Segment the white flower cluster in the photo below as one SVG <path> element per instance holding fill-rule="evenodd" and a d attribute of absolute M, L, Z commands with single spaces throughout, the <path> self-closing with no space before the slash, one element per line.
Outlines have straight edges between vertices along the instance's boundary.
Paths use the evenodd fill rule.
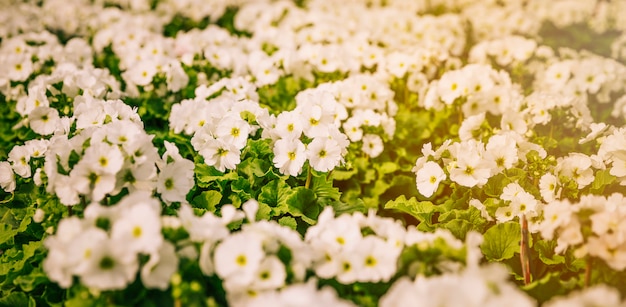
<path fill-rule="evenodd" d="M 380 301 L 380 306 L 403 306 L 407 305 L 424 306 L 495 306 L 509 306 L 524 307 L 537 305 L 530 297 L 508 281 L 509 273 L 505 267 L 495 264 L 481 267 L 472 267 L 456 273 L 449 273 L 428 278 L 419 277 L 412 281 L 407 278 L 403 278 L 394 283 L 391 288 Z"/>
<path fill-rule="evenodd" d="M 429 197 L 436 191 L 441 181 L 448 178 L 459 185 L 467 187 L 482 186 L 493 176 L 513 167 L 531 151 L 536 151 L 544 159 L 546 155 L 545 150 L 540 146 L 526 140 L 520 135 L 512 131 L 503 130 L 498 134 L 491 136 L 486 144 L 471 138 L 467 140 L 453 143 L 449 140 L 435 151 L 430 143 L 425 144 L 422 149 L 423 156 L 417 160 L 413 170 L 416 174 L 416 186 L 422 195 Z M 485 113 L 480 113 L 478 122 L 482 123 Z M 472 121 L 474 117 L 470 117 L 464 123 Z M 445 164 L 445 169 L 440 166 Z"/>
<path fill-rule="evenodd" d="M 578 202 L 573 203 L 568 200 L 555 200 L 545 205 L 543 209 L 543 221 L 538 224 L 541 235 L 548 240 L 555 238 L 557 242 L 554 252 L 561 253 L 572 247 L 576 256 L 581 257 L 588 255 L 604 260 L 612 268 L 619 271 L 626 268 L 626 228 L 621 221 L 625 218 L 626 212 L 625 208 L 626 200 L 622 194 L 615 193 L 609 196 L 583 195 Z M 583 235 L 583 223 L 590 222 L 591 234 Z"/>
<path fill-rule="evenodd" d="M 313 268 L 317 276 L 324 279 L 336 278 L 340 283 L 349 284 L 356 282 L 387 282 L 396 274 L 398 258 L 404 246 L 404 241 L 406 234 L 406 229 L 398 222 L 391 219 L 383 219 L 378 217 L 372 212 L 366 216 L 359 213 L 349 215 L 345 214 L 335 218 L 333 210 L 328 207 L 320 214 L 317 224 L 309 228 L 305 236 L 305 242 L 312 248 Z M 366 229 L 372 232 L 371 234 L 363 233 Z"/>
<path fill-rule="evenodd" d="M 626 301 L 622 301 L 620 298 L 620 294 L 616 289 L 603 285 L 596 285 L 596 286 L 573 292 L 566 297 L 556 297 L 545 303 L 544 306 L 549 307 L 578 307 L 607 306 L 621 307 L 626 306 Z"/>
<path fill-rule="evenodd" d="M 416 232 L 407 233 L 407 243 L 414 240 L 418 246 L 422 246 L 439 238 L 444 239 L 449 246 L 459 249 L 466 248 L 466 266 L 453 265 L 441 275 L 428 277 L 418 276 L 413 280 L 407 277 L 403 277 L 397 280 L 379 302 L 381 306 L 401 306 L 409 304 L 415 304 L 421 306 L 501 306 L 505 305 L 520 306 L 534 306 L 535 302 L 530 297 L 508 281 L 509 273 L 505 267 L 498 264 L 479 265 L 482 257 L 479 246 L 482 242 L 482 236 L 474 232 L 469 232 L 464 243 L 445 231 L 439 230 L 432 234 Z"/>
<path fill-rule="evenodd" d="M 42 265 L 48 277 L 65 289 L 73 284 L 73 276 L 79 277 L 81 283 L 90 288 L 101 290 L 110 290 L 123 289 L 135 280 L 137 273 L 140 269 L 139 255 L 149 255 L 148 262 L 142 265 L 140 273 L 142 283 L 149 288 L 168 289 L 170 282 L 170 278 L 178 269 L 179 260 L 173 244 L 164 240 L 161 231 L 161 205 L 159 200 L 152 197 L 149 192 L 137 191 L 126 196 L 115 206 L 108 207 L 93 203 L 86 208 L 83 220 L 75 216 L 64 219 L 59 223 L 56 234 L 45 239 L 44 243 L 48 250 L 48 255 Z"/>

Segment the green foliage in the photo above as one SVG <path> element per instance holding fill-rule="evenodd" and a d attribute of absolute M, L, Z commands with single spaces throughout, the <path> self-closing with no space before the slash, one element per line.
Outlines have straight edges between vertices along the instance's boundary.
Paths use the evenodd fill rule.
<path fill-rule="evenodd" d="M 491 261 L 500 261 L 512 258 L 515 253 L 519 253 L 520 249 L 520 237 L 521 229 L 519 223 L 515 222 L 508 222 L 506 223 L 498 224 L 488 229 L 484 235 L 484 241 L 481 247 L 481 249 L 486 258 Z"/>

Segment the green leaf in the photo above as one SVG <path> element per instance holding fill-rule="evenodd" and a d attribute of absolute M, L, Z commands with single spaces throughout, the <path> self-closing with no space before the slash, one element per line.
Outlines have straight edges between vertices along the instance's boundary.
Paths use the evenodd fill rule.
<path fill-rule="evenodd" d="M 48 279 L 45 273 L 39 268 L 35 268 L 30 274 L 17 276 L 13 282 L 14 284 L 19 286 L 23 291 L 28 292 L 32 291 L 39 285 L 48 282 Z"/>
<path fill-rule="evenodd" d="M 312 225 L 316 223 L 316 219 L 319 214 L 319 206 L 316 201 L 316 197 L 313 191 L 309 189 L 302 187 L 297 187 L 293 189 L 293 193 L 287 198 L 288 211 L 291 215 L 295 217 L 299 217 L 308 224 Z"/>
<path fill-rule="evenodd" d="M 313 174 L 310 189 L 314 192 L 317 198 L 321 198 L 328 199 L 335 201 L 340 198 L 340 193 L 338 188 L 334 187 L 332 179 L 326 179 L 326 173 L 322 173 L 320 174 Z"/>
<path fill-rule="evenodd" d="M 372 196 L 376 198 L 381 195 L 385 193 L 391 186 L 392 185 L 383 180 L 377 180 L 374 185 L 369 191 Z"/>
<path fill-rule="evenodd" d="M 518 222 L 508 222 L 506 223 L 498 224 L 490 228 L 485 232 L 483 245 L 481 245 L 481 249 L 486 258 L 491 261 L 500 261 L 511 258 L 520 251 L 521 228 Z"/>
<path fill-rule="evenodd" d="M 36 307 L 36 302 L 32 297 L 28 297 L 25 293 L 21 292 L 12 292 L 7 296 L 0 299 L 0 307 L 23 307 L 21 306 Z"/>
<path fill-rule="evenodd" d="M 392 201 L 387 202 L 383 208 L 388 209 L 398 210 L 402 212 L 406 213 L 414 217 L 419 221 L 426 224 L 431 225 L 433 221 L 431 221 L 433 214 L 436 210 L 436 207 L 429 201 L 422 201 L 418 202 L 415 197 L 411 197 L 408 201 L 404 195 L 399 196 L 399 197 Z"/>
<path fill-rule="evenodd" d="M 378 171 L 381 177 L 386 174 L 389 174 L 394 172 L 398 169 L 398 165 L 396 163 L 392 162 L 384 162 L 381 164 L 375 164 L 375 167 Z"/>
<path fill-rule="evenodd" d="M 473 230 L 473 224 L 466 220 L 462 219 L 453 219 L 443 225 L 443 228 L 447 229 L 454 235 L 461 240 L 465 240 L 465 237 L 468 231 L 469 232 L 472 228 Z"/>
<path fill-rule="evenodd" d="M 278 223 L 282 226 L 288 227 L 294 230 L 298 229 L 297 228 L 297 222 L 295 219 L 295 218 L 288 216 L 284 216 L 278 220 Z"/>
<path fill-rule="evenodd" d="M 274 208 L 286 208 L 286 202 L 288 198 L 291 193 L 291 189 L 283 180 L 277 179 L 270 182 L 261 188 L 261 192 L 258 196 L 258 202 L 266 204 Z"/>
<path fill-rule="evenodd" d="M 359 172 L 356 168 L 353 168 L 349 170 L 336 169 L 332 171 L 332 177 L 334 180 L 343 181 L 347 180 L 351 178 Z"/>
<path fill-rule="evenodd" d="M 195 172 L 198 184 L 205 184 L 205 186 L 215 181 L 219 181 L 234 180 L 240 176 L 235 172 L 231 172 L 223 173 L 214 168 L 203 163 L 196 163 L 195 168 Z"/>
<path fill-rule="evenodd" d="M 212 190 L 208 190 L 210 191 L 205 191 L 200 194 L 193 199 L 192 204 L 196 205 L 197 208 L 202 208 L 206 209 L 211 212 L 215 212 L 217 206 L 220 202 L 222 198 L 222 194 L 220 192 Z"/>
<path fill-rule="evenodd" d="M 540 304 L 550 299 L 555 296 L 564 294 L 566 293 L 566 289 L 560 280 L 561 272 L 553 272 L 546 275 L 542 278 L 538 280 L 533 281 L 529 284 L 525 286 L 522 286 L 522 289 L 532 296 L 533 298 L 537 299 Z"/>
<path fill-rule="evenodd" d="M 591 185 L 591 190 L 595 192 L 602 192 L 606 186 L 607 186 L 615 182 L 616 178 L 612 175 L 610 174 L 610 170 L 600 170 L 595 173 L 595 178 Z"/>
<path fill-rule="evenodd" d="M 554 252 L 556 245 L 556 241 L 553 240 L 549 241 L 541 240 L 535 241 L 534 248 L 537 252 L 539 257 L 542 262 L 548 265 L 554 265 L 566 262 L 565 261 L 565 257 Z"/>
<path fill-rule="evenodd" d="M 269 220 L 275 214 L 272 214 L 273 210 L 273 209 L 266 204 L 262 202 L 259 202 L 259 207 L 256 214 L 256 220 Z"/>
<path fill-rule="evenodd" d="M 238 173 L 246 175 L 246 177 L 252 181 L 256 178 L 263 177 L 269 170 L 269 165 L 267 161 L 260 159 L 254 158 L 250 158 L 242 161 L 237 167 Z"/>
<path fill-rule="evenodd" d="M 10 245 L 13 244 L 13 237 L 19 232 L 16 230 L 14 230 L 12 226 L 4 223 L 0 223 L 0 246 L 3 244 L 8 242 Z"/>

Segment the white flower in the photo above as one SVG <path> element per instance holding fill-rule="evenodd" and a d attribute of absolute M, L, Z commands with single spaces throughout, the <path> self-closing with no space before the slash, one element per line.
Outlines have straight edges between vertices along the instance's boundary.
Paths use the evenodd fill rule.
<path fill-rule="evenodd" d="M 361 128 L 361 121 L 358 119 L 354 117 L 350 117 L 348 120 L 343 123 L 343 128 L 345 133 L 352 142 L 356 142 L 360 140 L 363 136 L 363 131 Z"/>
<path fill-rule="evenodd" d="M 83 157 L 84 163 L 89 163 L 95 171 L 110 174 L 116 174 L 122 167 L 124 163 L 124 158 L 118 146 L 111 145 L 103 142 L 96 142 L 91 144 L 89 148 L 86 149 Z"/>
<path fill-rule="evenodd" d="M 15 175 L 11 166 L 9 162 L 4 161 L 0 161 L 0 187 L 6 192 L 12 192 L 15 190 L 16 186 Z"/>
<path fill-rule="evenodd" d="M 57 110 L 49 107 L 42 106 L 34 109 L 28 116 L 31 129 L 38 134 L 43 135 L 49 135 L 55 132 L 58 122 L 60 118 Z"/>
<path fill-rule="evenodd" d="M 31 154 L 29 149 L 25 146 L 14 146 L 8 154 L 8 157 L 7 161 L 11 163 L 14 173 L 22 177 L 26 178 L 30 177 L 32 171 L 29 163 L 31 158 Z"/>
<path fill-rule="evenodd" d="M 297 176 L 301 171 L 306 159 L 305 145 L 298 139 L 281 139 L 275 142 L 273 150 L 275 155 L 273 159 L 274 166 L 278 168 L 281 174 L 287 174 L 291 176 Z"/>
<path fill-rule="evenodd" d="M 334 289 L 330 286 L 326 286 L 318 289 L 316 278 L 310 278 L 308 282 L 303 284 L 299 283 L 291 284 L 278 291 L 264 291 L 255 296 L 245 298 L 246 302 L 238 301 L 232 301 L 233 305 L 237 303 L 243 306 L 288 306 L 311 307 L 325 306 L 342 307 L 347 307 L 356 306 L 352 302 L 340 299 Z"/>
<path fill-rule="evenodd" d="M 428 197 L 432 196 L 437 189 L 439 185 L 440 181 L 446 179 L 446 175 L 440 165 L 432 161 L 427 161 L 416 173 L 416 186 L 418 190 L 423 196 Z"/>
<path fill-rule="evenodd" d="M 246 144 L 250 130 L 250 125 L 238 115 L 228 115 L 221 119 L 217 125 L 215 132 L 216 138 L 220 139 L 226 143 L 232 144 L 238 149 L 242 149 Z"/>
<path fill-rule="evenodd" d="M 103 290 L 119 290 L 123 289 L 134 280 L 139 266 L 136 254 L 127 249 L 129 242 L 122 242 L 109 239 L 105 239 L 91 251 L 92 254 L 84 271 L 80 272 L 81 282 L 88 287 Z"/>
<path fill-rule="evenodd" d="M 375 158 L 379 156 L 382 152 L 384 148 L 383 143 L 383 142 L 380 136 L 373 134 L 367 134 L 362 137 L 363 144 L 362 148 L 363 152 L 369 155 L 370 157 Z"/>
<path fill-rule="evenodd" d="M 603 306 L 623 306 L 624 304 L 620 299 L 620 295 L 619 291 L 604 284 L 599 284 L 591 287 L 569 293 L 566 297 L 560 296 L 555 297 L 546 302 L 543 306 L 548 307 L 580 307 Z"/>
<path fill-rule="evenodd" d="M 178 259 L 174 245 L 169 242 L 165 241 L 160 246 L 157 252 L 150 255 L 150 260 L 141 268 L 141 279 L 143 284 L 148 288 L 154 288 L 162 290 L 166 290 L 169 286 L 171 278 L 178 269 L 179 259 Z"/>
<path fill-rule="evenodd" d="M 358 280 L 359 273 L 362 269 L 362 266 L 366 263 L 360 259 L 359 255 L 351 251 L 345 250 L 336 255 L 339 268 L 335 278 L 336 278 L 339 283 L 346 284 L 352 284 Z"/>
<path fill-rule="evenodd" d="M 89 161 L 84 159 L 77 163 L 70 173 L 70 182 L 74 189 L 80 193 L 86 195 L 90 195 L 92 201 L 101 201 L 106 195 L 114 190 L 116 183 L 116 175 L 103 172 L 97 169 L 97 167 Z"/>
<path fill-rule="evenodd" d="M 341 152 L 342 149 L 336 141 L 323 137 L 317 137 L 312 142 L 307 145 L 307 157 L 312 168 L 321 172 L 327 172 L 333 169 L 339 165 L 342 159 Z"/>
<path fill-rule="evenodd" d="M 249 284 L 255 277 L 255 275 L 259 268 L 261 263 L 265 256 L 263 251 L 261 238 L 253 233 L 245 232 L 238 232 L 227 237 L 215 248 L 214 258 L 215 270 L 218 276 L 224 280 L 227 291 Z"/>
<path fill-rule="evenodd" d="M 303 131 L 303 120 L 305 119 L 300 113 L 292 111 L 287 112 L 282 112 L 277 116 L 274 130 L 277 135 L 284 139 L 289 139 L 300 138 Z"/>
<path fill-rule="evenodd" d="M 454 149 L 455 151 L 453 155 L 457 158 L 456 163 L 449 170 L 450 181 L 451 180 L 463 186 L 467 187 L 482 186 L 487 182 L 492 172 L 490 166 L 482 158 L 482 143 L 478 143 L 471 140 L 466 143 L 457 143 Z"/>
<path fill-rule="evenodd" d="M 220 139 L 210 139 L 200 148 L 193 147 L 203 156 L 205 164 L 214 167 L 221 172 L 223 172 L 227 169 L 235 169 L 241 158 L 240 156 L 241 152 L 234 144 L 225 142 Z"/>
<path fill-rule="evenodd" d="M 135 85 L 145 86 L 151 83 L 153 78 L 157 72 L 157 63 L 153 61 L 149 60 L 145 60 L 136 63 L 133 67 L 121 75 L 125 78 L 124 79 Z"/>
<path fill-rule="evenodd" d="M 517 216 L 519 212 L 514 210 L 513 206 L 507 205 L 503 206 L 496 209 L 495 214 L 496 219 L 499 223 L 503 223 L 509 221 L 510 221 Z"/>
<path fill-rule="evenodd" d="M 453 103 L 457 98 L 465 94 L 467 90 L 468 85 L 467 80 L 469 80 L 464 72 L 460 70 L 453 70 L 445 73 L 441 78 L 437 84 L 433 84 L 437 87 L 437 92 L 444 103 L 449 105 Z"/>
<path fill-rule="evenodd" d="M 592 167 L 592 161 L 589 156 L 579 153 L 570 153 L 569 155 L 563 158 L 558 159 L 556 169 L 560 176 L 565 176 L 574 179 L 577 183 L 579 188 L 582 188 L 592 183 L 594 179 L 594 173 Z"/>
<path fill-rule="evenodd" d="M 462 141 L 466 141 L 470 139 L 474 138 L 474 134 L 477 130 L 479 132 L 480 127 L 484 121 L 486 113 L 483 112 L 478 114 L 467 117 L 462 123 L 458 131 L 459 137 Z"/>
<path fill-rule="evenodd" d="M 161 233 L 160 212 L 154 211 L 154 206 L 149 203 L 155 200 L 149 198 L 145 199 L 138 198 L 137 202 L 122 210 L 120 214 L 120 218 L 114 221 L 111 230 L 111 235 L 112 239 L 122 242 L 128 243 L 127 249 L 132 252 L 149 254 L 156 253 L 163 241 Z"/>
<path fill-rule="evenodd" d="M 486 146 L 485 159 L 492 161 L 495 165 L 495 170 L 500 172 L 504 170 L 512 167 L 517 163 L 519 159 L 515 140 L 511 137 L 507 135 L 493 135 L 489 140 Z"/>
<path fill-rule="evenodd" d="M 55 178 L 54 188 L 54 192 L 60 201 L 63 205 L 70 206 L 78 204 L 80 200 L 79 197 L 79 191 L 73 186 L 72 180 L 70 176 L 60 175 L 56 175 Z"/>
<path fill-rule="evenodd" d="M 539 225 L 539 230 L 544 238 L 551 240 L 554 236 L 555 230 L 561 227 L 565 226 L 569 224 L 572 218 L 572 214 L 574 213 L 574 209 L 571 203 L 568 200 L 558 201 L 559 200 L 550 202 L 543 207 L 543 213 L 544 219 Z"/>
<path fill-rule="evenodd" d="M 277 289 L 285 285 L 285 279 L 287 276 L 285 265 L 281 262 L 279 258 L 275 256 L 267 256 L 260 264 L 258 270 L 255 275 L 255 278 L 252 282 L 251 287 L 256 290 L 260 290 Z"/>
<path fill-rule="evenodd" d="M 619 239 L 619 235 L 615 234 L 608 234 L 598 237 L 593 236 L 588 238 L 587 246 L 589 255 L 597 257 L 603 260 L 613 269 L 620 272 L 626 268 L 626 242 Z"/>
<path fill-rule="evenodd" d="M 540 178 L 539 185 L 540 193 L 545 202 L 552 202 L 558 197 L 557 193 L 557 189 L 559 185 L 558 178 L 550 173 L 546 173 Z"/>
<path fill-rule="evenodd" d="M 158 193 L 160 193 L 163 200 L 168 203 L 175 202 L 185 202 L 187 193 L 189 192 L 194 185 L 194 163 L 186 159 L 182 159 L 165 165 L 159 174 L 156 188 Z"/>
<path fill-rule="evenodd" d="M 69 288 L 72 284 L 72 280 L 75 264 L 70 259 L 76 254 L 69 251 L 69 246 L 74 243 L 75 238 L 84 231 L 84 222 L 75 216 L 64 219 L 60 221 L 55 235 L 45 238 L 43 242 L 44 246 L 48 249 L 48 253 L 42 264 L 44 272 L 53 281 L 58 283 L 63 288 Z M 96 241 L 96 237 L 91 241 Z"/>
<path fill-rule="evenodd" d="M 400 250 L 397 252 L 392 252 L 389 248 L 388 244 L 383 240 L 376 236 L 366 236 L 359 244 L 356 248 L 354 254 L 358 257 L 361 262 L 357 271 L 357 280 L 361 282 L 387 282 L 396 272 L 396 263 Z"/>

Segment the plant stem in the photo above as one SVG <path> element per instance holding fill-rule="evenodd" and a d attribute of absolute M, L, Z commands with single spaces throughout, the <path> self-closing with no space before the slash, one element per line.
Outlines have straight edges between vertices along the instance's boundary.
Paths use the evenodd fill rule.
<path fill-rule="evenodd" d="M 585 276 L 584 284 L 584 288 L 588 288 L 590 285 L 591 278 L 592 264 L 592 258 L 588 256 L 586 259 Z"/>
<path fill-rule="evenodd" d="M 307 176 L 305 184 L 305 188 L 307 188 L 308 189 L 310 185 L 312 175 L 311 166 L 309 165 L 307 169 Z"/>
<path fill-rule="evenodd" d="M 531 274 L 529 256 L 529 251 L 528 228 L 528 223 L 525 215 L 523 215 L 522 218 L 521 239 L 520 244 L 520 258 L 525 285 L 528 285 L 531 281 Z"/>

